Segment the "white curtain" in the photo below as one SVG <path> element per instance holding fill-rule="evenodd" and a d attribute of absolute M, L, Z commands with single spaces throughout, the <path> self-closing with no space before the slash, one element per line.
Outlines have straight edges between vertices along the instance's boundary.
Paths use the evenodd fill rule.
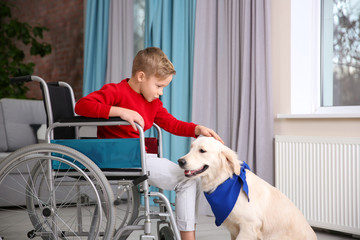
<path fill-rule="evenodd" d="M 119 83 L 122 79 L 130 77 L 131 75 L 132 62 L 134 57 L 133 24 L 133 0 L 111 0 L 110 3 L 109 23 L 108 46 L 108 53 L 107 64 L 106 79 L 105 83 Z"/>
<path fill-rule="evenodd" d="M 247 162 L 255 173 L 271 184 L 274 184 L 273 141 L 273 130 L 270 61 L 270 39 L 269 35 L 270 23 L 270 0 L 230 0 L 226 1 L 208 0 L 197 0 L 195 31 L 192 117 L 193 122 L 211 127 L 218 132 L 228 146 L 237 151 L 240 159 Z"/>

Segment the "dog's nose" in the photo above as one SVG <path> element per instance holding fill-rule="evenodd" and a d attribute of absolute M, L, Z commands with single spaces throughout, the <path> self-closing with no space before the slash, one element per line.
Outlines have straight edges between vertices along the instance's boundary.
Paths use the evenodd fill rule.
<path fill-rule="evenodd" d="M 178 161 L 179 166 L 182 167 L 186 165 L 186 160 L 182 158 L 181 157 Z"/>

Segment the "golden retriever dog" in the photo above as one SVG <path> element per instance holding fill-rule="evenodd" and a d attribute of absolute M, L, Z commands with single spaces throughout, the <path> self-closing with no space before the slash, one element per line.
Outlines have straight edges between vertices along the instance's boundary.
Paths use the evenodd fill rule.
<path fill-rule="evenodd" d="M 219 192 L 218 202 L 218 206 L 214 207 L 210 201 L 209 201 L 217 221 L 219 220 L 217 214 L 222 215 L 223 219 L 216 223 L 218 225 L 222 224 L 230 231 L 231 239 L 243 240 L 250 239 L 282 240 L 289 239 L 310 240 L 317 239 L 316 235 L 308 223 L 303 215 L 289 199 L 277 189 L 272 186 L 257 176 L 244 166 L 248 166 L 239 160 L 236 153 L 218 141 L 211 137 L 200 137 L 193 142 L 189 153 L 178 160 L 179 166 L 186 171 L 183 173 L 188 177 L 200 177 L 203 190 L 206 196 L 214 193 L 229 180 L 238 179 L 234 182 L 241 182 L 237 190 Z M 233 206 L 226 207 L 227 198 L 237 191 L 240 192 L 234 197 Z"/>

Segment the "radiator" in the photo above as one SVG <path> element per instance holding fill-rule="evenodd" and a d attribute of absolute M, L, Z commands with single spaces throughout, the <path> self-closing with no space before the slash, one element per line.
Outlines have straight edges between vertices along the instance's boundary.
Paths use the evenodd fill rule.
<path fill-rule="evenodd" d="M 277 136 L 275 136 L 275 184 L 302 212 L 311 226 L 326 229 L 348 233 L 356 235 L 360 235 L 360 138 L 330 137 Z"/>

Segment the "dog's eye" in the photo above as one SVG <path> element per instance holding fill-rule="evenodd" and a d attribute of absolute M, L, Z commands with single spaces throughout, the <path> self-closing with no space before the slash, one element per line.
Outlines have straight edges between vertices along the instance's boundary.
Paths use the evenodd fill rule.
<path fill-rule="evenodd" d="M 200 149 L 199 152 L 202 153 L 206 153 L 206 150 L 202 149 Z"/>

